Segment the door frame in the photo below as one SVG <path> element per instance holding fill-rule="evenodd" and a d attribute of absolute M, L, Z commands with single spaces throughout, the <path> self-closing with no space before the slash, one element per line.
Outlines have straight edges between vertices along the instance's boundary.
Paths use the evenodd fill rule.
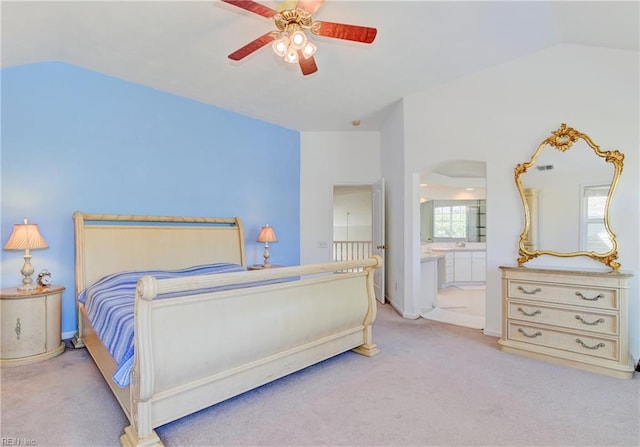
<path fill-rule="evenodd" d="M 357 183 L 349 184 L 341 183 L 333 184 L 332 191 L 332 214 L 331 237 L 331 245 L 335 240 L 335 214 L 336 210 L 335 205 L 335 188 L 360 188 L 365 187 L 369 188 L 370 193 L 371 205 L 370 219 L 371 223 L 371 237 L 372 249 L 371 253 L 382 257 L 382 266 L 374 271 L 374 291 L 376 298 L 379 302 L 384 303 L 386 299 L 385 276 L 385 270 L 384 266 L 386 245 L 385 242 L 385 233 L 384 222 L 385 218 L 384 201 L 384 179 L 382 178 L 377 181 L 372 183 Z M 377 209 L 380 213 L 378 226 L 375 226 L 374 215 Z M 374 200 L 377 191 L 382 202 L 375 207 Z"/>

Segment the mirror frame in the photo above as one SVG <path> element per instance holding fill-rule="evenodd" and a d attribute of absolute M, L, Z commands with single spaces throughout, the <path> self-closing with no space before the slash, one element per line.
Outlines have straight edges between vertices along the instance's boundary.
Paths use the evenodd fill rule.
<path fill-rule="evenodd" d="M 542 255 L 549 255 L 559 257 L 568 257 L 587 256 L 608 266 L 615 271 L 622 265 L 617 261 L 618 255 L 618 245 L 615 234 L 611 230 L 609 222 L 609 211 L 610 203 L 616 188 L 623 166 L 624 155 L 617 150 L 609 151 L 603 151 L 586 135 L 562 123 L 561 127 L 541 143 L 529 161 L 515 166 L 515 181 L 523 204 L 525 219 L 524 227 L 519 240 L 519 256 L 517 260 L 519 266 L 530 260 Z M 550 146 L 564 153 L 579 139 L 583 139 L 593 150 L 596 155 L 614 166 L 613 178 L 608 193 L 604 213 L 604 224 L 612 242 L 612 249 L 604 253 L 583 251 L 573 252 L 557 252 L 549 250 L 528 250 L 527 245 L 531 228 L 531 213 L 522 183 L 521 177 L 530 167 L 534 165 L 538 157 L 546 146 Z"/>

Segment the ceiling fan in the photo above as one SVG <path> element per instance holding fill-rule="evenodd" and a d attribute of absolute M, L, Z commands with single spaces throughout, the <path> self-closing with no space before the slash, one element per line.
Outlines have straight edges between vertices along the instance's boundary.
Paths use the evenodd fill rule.
<path fill-rule="evenodd" d="M 305 31 L 309 30 L 312 34 L 320 36 L 371 44 L 377 35 L 377 28 L 322 21 L 314 21 L 312 17 L 325 0 L 309 0 L 285 1 L 282 6 L 282 10 L 278 11 L 251 0 L 223 0 L 221 1 L 273 20 L 277 29 L 260 36 L 234 52 L 228 55 L 230 59 L 238 61 L 270 43 L 275 53 L 287 62 L 300 65 L 303 75 L 308 75 L 317 71 L 314 55 L 317 49 L 316 45 L 307 38 Z"/>

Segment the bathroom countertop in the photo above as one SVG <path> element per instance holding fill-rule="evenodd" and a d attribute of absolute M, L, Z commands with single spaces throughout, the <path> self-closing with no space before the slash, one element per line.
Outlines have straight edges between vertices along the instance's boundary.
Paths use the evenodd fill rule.
<path fill-rule="evenodd" d="M 442 257 L 445 255 L 442 253 L 435 253 L 437 254 L 432 253 L 430 254 L 423 254 L 421 257 L 421 263 L 433 261 L 437 260 L 437 259 Z"/>
<path fill-rule="evenodd" d="M 457 247 L 437 247 L 431 248 L 432 253 L 433 252 L 440 252 L 461 251 L 486 251 L 486 247 L 482 247 L 466 246 L 459 247 L 455 246 Z"/>

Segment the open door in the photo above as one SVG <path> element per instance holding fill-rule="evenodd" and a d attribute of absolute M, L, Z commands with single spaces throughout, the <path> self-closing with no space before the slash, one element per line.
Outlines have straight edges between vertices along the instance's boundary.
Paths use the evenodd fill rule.
<path fill-rule="evenodd" d="M 381 268 L 374 270 L 374 291 L 376 299 L 381 303 L 385 303 L 385 253 L 386 249 L 385 236 L 385 186 L 384 177 L 372 185 L 372 253 L 379 256 L 383 259 L 383 264 Z"/>

